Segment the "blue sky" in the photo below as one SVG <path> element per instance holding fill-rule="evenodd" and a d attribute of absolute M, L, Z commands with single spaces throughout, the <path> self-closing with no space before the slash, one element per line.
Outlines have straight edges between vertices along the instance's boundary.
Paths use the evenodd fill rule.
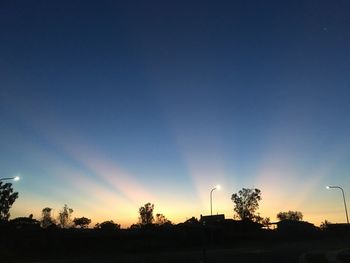
<path fill-rule="evenodd" d="M 13 208 L 13 217 L 33 213 L 39 218 L 41 209 L 48 206 L 58 210 L 66 203 L 74 208 L 76 216 L 85 215 L 96 220 L 113 219 L 125 225 L 136 222 L 138 207 L 149 201 L 155 203 L 157 211 L 180 223 L 188 217 L 209 213 L 209 190 L 219 182 L 224 190 L 215 193 L 217 212 L 233 215 L 230 195 L 243 187 L 259 187 L 262 191 L 261 214 L 273 218 L 281 210 L 301 210 L 307 219 L 318 224 L 321 220 L 344 221 L 340 193 L 323 190 L 326 184 L 337 184 L 349 189 L 349 126 L 350 18 L 350 4 L 346 1 L 253 1 L 101 1 L 30 1 L 7 1 L 0 4 L 1 39 L 0 46 L 0 162 L 3 177 L 20 174 L 23 179 L 14 186 L 20 195 Z"/>

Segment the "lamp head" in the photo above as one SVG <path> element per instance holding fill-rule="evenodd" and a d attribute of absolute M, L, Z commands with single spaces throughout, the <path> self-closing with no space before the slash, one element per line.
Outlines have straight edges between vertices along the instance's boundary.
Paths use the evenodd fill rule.
<path fill-rule="evenodd" d="M 326 186 L 326 189 L 330 189 L 330 186 Z"/>
<path fill-rule="evenodd" d="M 219 185 L 217 185 L 216 188 L 217 190 L 221 190 L 221 186 Z"/>
<path fill-rule="evenodd" d="M 15 182 L 16 181 L 19 181 L 21 179 L 19 178 L 21 177 L 17 176 L 13 178 Z"/>

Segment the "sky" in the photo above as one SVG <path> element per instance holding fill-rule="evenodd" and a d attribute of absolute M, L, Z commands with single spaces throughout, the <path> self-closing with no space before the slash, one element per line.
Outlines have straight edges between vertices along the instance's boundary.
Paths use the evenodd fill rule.
<path fill-rule="evenodd" d="M 224 213 L 227 219 L 234 216 L 231 195 L 243 188 L 258 188 L 263 192 L 258 213 L 275 221 L 278 211 L 301 210 L 305 220 L 317 224 L 325 220 L 338 223 L 346 221 L 341 191 L 325 189 L 326 184 L 343 186 L 348 202 L 350 191 L 350 48 L 350 2 L 345 0 L 271 1 L 72 1 L 0 1 L 0 157 L 1 177 L 20 176 L 21 180 L 12 184 L 19 195 L 10 212 L 12 217 L 33 215 L 39 219 L 43 207 L 52 207 L 55 218 L 65 203 L 74 210 L 73 217 L 85 216 L 97 222 L 111 219 L 125 227 L 138 222 L 138 208 L 148 202 L 155 203 L 155 213 L 161 213 L 175 223 L 210 213 L 209 192 L 219 183 L 223 189 L 213 191 L 213 213 Z"/>

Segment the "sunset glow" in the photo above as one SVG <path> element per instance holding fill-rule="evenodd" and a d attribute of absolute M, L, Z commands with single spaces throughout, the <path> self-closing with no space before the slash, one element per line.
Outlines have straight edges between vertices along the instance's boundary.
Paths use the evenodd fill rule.
<path fill-rule="evenodd" d="M 315 9 L 307 4 L 289 2 L 287 8 L 279 4 L 260 4 L 254 9 L 243 1 L 215 5 L 208 3 L 160 1 L 153 5 L 147 2 L 112 1 L 99 5 L 83 2 L 40 1 L 36 4 L 4 5 L 0 20 L 4 26 L 0 29 L 2 54 L 0 62 L 0 155 L 1 177 L 21 177 L 16 181 L 11 181 L 19 196 L 11 209 L 11 218 L 33 215 L 39 220 L 43 208 L 51 207 L 56 218 L 65 203 L 74 210 L 73 217 L 85 216 L 92 219 L 91 227 L 98 222 L 113 220 L 125 228 L 139 221 L 139 208 L 149 202 L 155 205 L 155 213 L 163 214 L 174 223 L 184 222 L 187 218 L 210 214 L 210 190 L 219 184 L 221 189 L 213 193 L 213 214 L 225 214 L 226 219 L 234 217 L 231 195 L 243 188 L 259 188 L 262 194 L 259 214 L 275 223 L 277 212 L 292 210 L 301 211 L 305 220 L 318 225 L 325 220 L 337 223 L 345 222 L 343 202 L 340 192 L 326 190 L 325 185 L 342 185 L 347 201 L 350 193 L 350 77 L 349 25 L 340 21 L 348 21 L 348 13 L 341 7 Z"/>

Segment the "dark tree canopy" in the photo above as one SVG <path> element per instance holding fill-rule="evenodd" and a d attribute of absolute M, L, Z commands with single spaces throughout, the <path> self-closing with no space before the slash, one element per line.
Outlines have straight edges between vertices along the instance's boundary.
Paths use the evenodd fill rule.
<path fill-rule="evenodd" d="M 138 224 L 133 224 L 128 228 L 131 229 L 137 229 L 141 228 L 141 224 L 137 223 Z"/>
<path fill-rule="evenodd" d="M 91 223 L 91 219 L 89 219 L 85 217 L 81 217 L 79 218 L 74 218 L 73 220 L 73 224 L 74 222 L 75 226 L 79 226 L 81 228 L 85 228 Z"/>
<path fill-rule="evenodd" d="M 269 217 L 265 217 L 267 218 L 263 218 L 261 222 L 261 223 L 265 228 L 270 229 L 270 225 L 271 221 Z"/>
<path fill-rule="evenodd" d="M 330 224 L 331 226 L 332 223 L 326 220 L 322 222 L 321 221 L 320 228 L 320 229 L 325 230 L 327 230 Z"/>
<path fill-rule="evenodd" d="M 154 208 L 154 204 L 148 203 L 143 206 L 139 208 L 139 213 L 140 215 L 139 220 L 140 218 L 140 223 L 141 225 L 145 225 L 152 224 L 154 220 L 153 212 Z"/>
<path fill-rule="evenodd" d="M 101 223 L 97 223 L 95 226 L 96 229 L 106 230 L 108 231 L 112 231 L 120 229 L 120 224 L 114 223 L 114 221 L 112 220 L 108 220 L 110 221 L 105 221 Z"/>
<path fill-rule="evenodd" d="M 264 227 L 269 229 L 270 227 L 270 222 L 271 224 L 270 220 L 271 221 L 269 217 L 264 217 L 266 218 L 261 217 L 259 213 L 255 214 L 257 215 L 254 215 L 253 221 L 257 223 L 262 224 Z"/>
<path fill-rule="evenodd" d="M 155 223 L 157 225 L 171 225 L 172 223 L 171 221 L 166 218 L 163 214 L 158 214 L 160 213 L 156 214 L 156 218 Z"/>
<path fill-rule="evenodd" d="M 254 220 L 256 211 L 259 207 L 259 202 L 261 199 L 261 192 L 258 188 L 253 189 L 243 188 L 237 193 L 232 194 L 231 200 L 234 202 L 234 210 L 237 214 L 241 220 Z"/>
<path fill-rule="evenodd" d="M 290 211 L 286 212 L 279 212 L 277 215 L 277 217 L 280 221 L 285 220 L 301 221 L 303 218 L 303 214 L 299 211 Z"/>
<path fill-rule="evenodd" d="M 9 211 L 15 201 L 18 197 L 18 192 L 14 192 L 11 183 L 7 183 L 3 184 L 0 180 L 0 221 L 3 220 L 7 221 L 9 219 L 10 215 Z"/>

